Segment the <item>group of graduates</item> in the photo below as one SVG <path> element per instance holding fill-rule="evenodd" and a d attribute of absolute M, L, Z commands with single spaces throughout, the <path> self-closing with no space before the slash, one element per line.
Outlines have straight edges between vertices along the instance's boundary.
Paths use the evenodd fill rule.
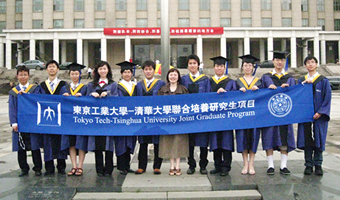
<path fill-rule="evenodd" d="M 214 167 L 210 174 L 228 175 L 231 169 L 232 155 L 234 148 L 234 130 L 161 136 L 138 136 L 139 147 L 138 158 L 138 169 L 135 171 L 130 168 L 131 155 L 134 151 L 137 140 L 137 136 L 87 136 L 73 135 L 70 128 L 70 135 L 24 133 L 18 132 L 17 113 L 17 96 L 23 93 L 72 96 L 91 96 L 95 98 L 115 97 L 171 95 L 213 92 L 219 93 L 239 90 L 245 92 L 250 89 L 254 91 L 264 88 L 276 89 L 278 87 L 287 87 L 295 85 L 296 81 L 293 76 L 284 70 L 287 52 L 273 51 L 273 58 L 274 69 L 260 78 L 255 77 L 256 68 L 255 63 L 260 60 L 250 55 L 241 56 L 243 76 L 233 80 L 228 77 L 226 63 L 229 59 L 219 56 L 213 58 L 215 75 L 210 78 L 199 71 L 200 60 L 197 55 L 190 55 L 187 59 L 188 75 L 181 76 L 177 69 L 170 69 L 167 75 L 167 83 L 154 77 L 155 65 L 154 61 L 147 61 L 143 63 L 142 67 L 145 78 L 136 84 L 132 80 L 134 63 L 125 61 L 116 65 L 121 66 L 121 81 L 117 83 L 113 81 L 111 67 L 106 61 L 100 61 L 95 67 L 93 73 L 93 81 L 86 85 L 80 83 L 81 71 L 85 66 L 73 63 L 68 66 L 71 83 L 67 83 L 57 78 L 59 67 L 58 63 L 53 60 L 46 63 L 46 70 L 48 74 L 48 79 L 39 85 L 29 84 L 29 70 L 24 66 L 19 66 L 17 70 L 18 85 L 9 92 L 9 113 L 10 123 L 13 130 L 13 150 L 18 152 L 18 160 L 21 170 L 20 177 L 28 175 L 29 167 L 27 163 L 27 151 L 32 151 L 35 175 L 42 176 L 42 162 L 40 148 L 44 149 L 45 175 L 51 175 L 55 173 L 54 159 L 57 159 L 58 174 L 65 174 L 66 164 L 65 160 L 69 154 L 72 164 L 72 169 L 66 174 L 79 176 L 83 175 L 83 163 L 87 151 L 93 151 L 95 156 L 95 168 L 98 176 L 111 176 L 114 168 L 113 157 L 115 151 L 117 158 L 117 168 L 123 176 L 130 172 L 137 174 L 142 174 L 146 171 L 148 159 L 148 144 L 154 144 L 154 153 L 153 174 L 161 174 L 161 166 L 163 158 L 170 158 L 170 168 L 169 175 L 181 175 L 180 162 L 180 157 L 187 157 L 189 167 L 186 174 L 195 174 L 196 162 L 194 155 L 194 149 L 197 145 L 200 151 L 199 158 L 200 174 L 207 174 L 208 150 L 213 151 Z M 298 124 L 297 148 L 304 149 L 305 155 L 305 169 L 304 174 L 309 175 L 313 173 L 315 166 L 315 175 L 322 175 L 322 153 L 325 149 L 325 144 L 329 118 L 330 120 L 331 89 L 328 79 L 317 72 L 318 60 L 312 56 L 307 56 L 303 62 L 309 74 L 297 80 L 298 84 L 313 84 L 314 116 L 311 122 Z M 291 174 L 287 167 L 288 153 L 296 148 L 293 126 L 289 124 L 280 126 L 235 130 L 237 153 L 242 153 L 243 165 L 242 174 L 255 175 L 254 161 L 261 135 L 263 148 L 266 152 L 268 163 L 267 175 L 275 174 L 273 155 L 274 150 L 281 151 L 281 158 L 280 173 L 286 175 Z"/>

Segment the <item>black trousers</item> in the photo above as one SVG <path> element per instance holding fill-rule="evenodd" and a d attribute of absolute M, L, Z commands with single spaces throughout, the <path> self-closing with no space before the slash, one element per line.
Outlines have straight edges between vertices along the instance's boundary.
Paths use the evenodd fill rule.
<path fill-rule="evenodd" d="M 102 174 L 109 174 L 111 175 L 113 171 L 114 166 L 113 165 L 113 151 L 105 151 L 105 167 L 104 164 L 103 155 L 103 151 L 99 150 L 95 150 L 95 160 L 96 172 Z"/>
<path fill-rule="evenodd" d="M 147 167 L 148 157 L 147 151 L 148 149 L 148 143 L 141 143 L 140 146 L 138 155 L 138 159 L 139 163 L 138 164 L 138 168 L 142 169 L 145 171 Z M 153 169 L 160 169 L 161 167 L 162 161 L 163 159 L 159 157 L 159 144 L 154 144 L 154 158 Z"/>
<path fill-rule="evenodd" d="M 120 170 L 129 170 L 130 168 L 130 163 L 131 159 L 130 154 L 130 149 L 128 149 L 125 153 L 119 156 L 117 156 L 117 169 Z"/>
<path fill-rule="evenodd" d="M 200 168 L 206 168 L 206 167 L 208 164 L 208 158 L 207 160 L 208 151 L 207 147 L 200 147 L 200 159 L 199 164 Z M 189 146 L 189 153 L 188 162 L 189 168 L 193 168 L 192 169 L 196 168 L 196 160 L 194 158 L 194 146 Z"/>
<path fill-rule="evenodd" d="M 27 151 L 25 150 L 20 149 L 18 152 L 17 156 L 20 169 L 23 171 L 28 172 L 30 168 L 27 162 Z M 42 169 L 42 161 L 40 149 L 36 149 L 38 150 L 32 150 L 32 158 L 34 166 L 33 169 L 35 171 L 41 171 Z"/>
<path fill-rule="evenodd" d="M 49 160 L 51 161 L 46 161 L 45 164 L 45 170 L 48 172 L 53 172 L 55 171 L 54 160 Z M 57 159 L 57 167 L 58 171 L 65 171 L 66 167 L 66 163 L 65 159 Z"/>
<path fill-rule="evenodd" d="M 232 156 L 232 152 L 228 150 L 225 150 L 221 148 L 220 148 L 213 150 L 214 163 L 215 169 L 220 170 L 230 171 L 231 170 Z"/>

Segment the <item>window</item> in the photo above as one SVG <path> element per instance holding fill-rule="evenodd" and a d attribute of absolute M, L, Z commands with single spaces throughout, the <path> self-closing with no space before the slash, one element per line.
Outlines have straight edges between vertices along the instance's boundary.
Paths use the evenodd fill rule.
<path fill-rule="evenodd" d="M 189 10 L 189 0 L 178 0 L 178 10 Z"/>
<path fill-rule="evenodd" d="M 264 10 L 271 10 L 271 0 L 261 0 L 261 9 Z"/>
<path fill-rule="evenodd" d="M 241 18 L 241 27 L 251 27 L 252 25 L 252 23 L 251 18 Z"/>
<path fill-rule="evenodd" d="M 84 28 L 84 19 L 74 19 L 74 28 Z"/>
<path fill-rule="evenodd" d="M 78 11 L 83 12 L 84 10 L 84 0 L 74 0 L 74 11 Z"/>
<path fill-rule="evenodd" d="M 291 27 L 292 25 L 292 19 L 290 18 L 282 18 L 282 27 Z"/>
<path fill-rule="evenodd" d="M 126 0 L 116 0 L 115 3 L 115 7 L 116 11 L 126 11 L 127 7 L 126 2 Z"/>
<path fill-rule="evenodd" d="M 292 9 L 291 0 L 282 0 L 282 10 L 291 10 Z"/>
<path fill-rule="evenodd" d="M 251 10 L 251 0 L 241 0 L 241 10 Z"/>
<path fill-rule="evenodd" d="M 53 5 L 53 11 L 63 11 L 64 9 L 64 0 L 54 0 Z"/>
<path fill-rule="evenodd" d="M 16 13 L 22 13 L 23 8 L 22 10 L 23 7 L 22 4 L 22 0 L 16 0 L 15 5 L 15 6 Z"/>
<path fill-rule="evenodd" d="M 31 25 L 33 25 L 33 29 L 42 29 L 43 27 L 43 20 L 33 20 L 33 24 Z"/>
<path fill-rule="evenodd" d="M 301 11 L 308 11 L 308 0 L 301 0 Z"/>
<path fill-rule="evenodd" d="M 231 27 L 231 19 L 229 18 L 221 18 L 220 21 L 220 26 L 223 27 Z"/>
<path fill-rule="evenodd" d="M 148 23 L 147 19 L 143 18 L 139 19 L 137 19 L 136 23 L 137 27 L 148 27 Z"/>
<path fill-rule="evenodd" d="M 210 10 L 210 0 L 201 0 L 199 1 L 200 3 L 200 10 Z"/>
<path fill-rule="evenodd" d="M 6 13 L 6 1 L 4 0 L 0 0 L 0 13 Z"/>
<path fill-rule="evenodd" d="M 178 27 L 190 27 L 190 22 L 189 18 L 179 18 L 178 21 Z"/>
<path fill-rule="evenodd" d="M 317 11 L 324 11 L 325 9 L 325 4 L 324 0 L 317 0 Z"/>
<path fill-rule="evenodd" d="M 106 1 L 104 0 L 95 0 L 95 10 L 98 11 L 105 11 L 105 7 Z"/>
<path fill-rule="evenodd" d="M 126 25 L 126 19 L 116 19 L 115 22 L 115 26 L 118 27 L 126 27 L 127 23 Z"/>
<path fill-rule="evenodd" d="M 54 20 L 53 21 L 53 28 L 63 28 L 64 27 L 64 23 L 63 19 L 56 19 Z"/>
<path fill-rule="evenodd" d="M 334 11 L 340 11 L 340 0 L 334 0 L 333 3 Z"/>
<path fill-rule="evenodd" d="M 6 21 L 0 21 L 0 32 L 3 32 L 3 29 L 6 29 Z"/>
<path fill-rule="evenodd" d="M 22 29 L 22 21 L 15 21 L 15 29 Z"/>
<path fill-rule="evenodd" d="M 336 31 L 340 31 L 340 19 L 334 19 L 334 30 Z"/>
<path fill-rule="evenodd" d="M 43 10 L 43 0 L 33 0 L 33 12 L 42 12 Z"/>
<path fill-rule="evenodd" d="M 201 18 L 200 17 L 199 22 L 200 27 L 210 27 L 210 18 Z"/>
<path fill-rule="evenodd" d="M 302 27 L 308 27 L 309 25 L 309 19 L 302 19 Z"/>
<path fill-rule="evenodd" d="M 220 10 L 231 10 L 231 0 L 220 0 Z"/>
<path fill-rule="evenodd" d="M 325 29 L 325 19 L 318 19 L 318 21 L 317 22 L 319 27 L 322 27 L 323 32 Z"/>
<path fill-rule="evenodd" d="M 105 19 L 95 19 L 94 23 L 95 21 L 95 28 L 104 28 L 106 23 Z"/>
<path fill-rule="evenodd" d="M 137 0 L 137 11 L 143 11 L 147 10 L 147 0 Z"/>
<path fill-rule="evenodd" d="M 272 27 L 272 19 L 270 18 L 262 18 L 261 21 L 261 26 L 264 27 Z"/>

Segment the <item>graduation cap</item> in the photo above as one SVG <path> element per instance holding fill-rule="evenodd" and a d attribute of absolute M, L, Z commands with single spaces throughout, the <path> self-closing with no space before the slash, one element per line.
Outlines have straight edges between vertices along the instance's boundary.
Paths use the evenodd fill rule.
<path fill-rule="evenodd" d="M 284 51 L 272 51 L 273 53 L 273 59 L 276 59 L 274 58 L 279 59 L 286 59 L 286 57 L 288 53 Z"/>
<path fill-rule="evenodd" d="M 254 64 L 255 62 L 260 61 L 259 59 L 249 54 L 241 56 L 238 58 L 242 59 L 243 62 L 250 63 Z"/>
<path fill-rule="evenodd" d="M 133 66 L 137 65 L 135 63 L 127 62 L 129 61 L 125 61 L 123 62 L 115 64 L 119 66 L 120 66 L 122 70 L 132 70 L 133 68 Z"/>
<path fill-rule="evenodd" d="M 71 71 L 81 71 L 81 69 L 85 68 L 85 66 L 74 62 L 71 63 L 65 67 Z"/>
<path fill-rule="evenodd" d="M 210 58 L 210 60 L 213 60 L 214 64 L 215 66 L 215 64 L 219 65 L 224 64 L 225 65 L 227 61 L 231 61 L 229 59 L 221 56 L 217 56 L 217 57 Z"/>

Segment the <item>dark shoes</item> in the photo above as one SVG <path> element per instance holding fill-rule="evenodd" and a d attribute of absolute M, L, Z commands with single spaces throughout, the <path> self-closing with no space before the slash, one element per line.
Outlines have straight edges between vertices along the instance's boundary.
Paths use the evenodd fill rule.
<path fill-rule="evenodd" d="M 44 171 L 44 176 L 54 175 L 55 173 L 55 171 L 46 171 L 45 173 Z"/>
<path fill-rule="evenodd" d="M 200 173 L 203 174 L 207 174 L 207 172 L 206 168 L 200 168 Z"/>
<path fill-rule="evenodd" d="M 21 171 L 21 174 L 20 172 L 19 177 L 29 176 L 28 175 L 28 171 Z"/>
<path fill-rule="evenodd" d="M 211 174 L 216 174 L 222 172 L 222 170 L 218 169 L 214 168 L 216 169 L 211 170 L 210 173 Z"/>
<path fill-rule="evenodd" d="M 220 176 L 227 176 L 229 172 L 226 170 L 222 170 L 220 174 Z"/>
<path fill-rule="evenodd" d="M 195 173 L 195 168 L 191 168 L 189 167 L 187 171 L 187 174 L 191 175 Z"/>
<path fill-rule="evenodd" d="M 315 168 L 315 175 L 322 176 L 323 174 L 323 170 L 321 166 L 322 165 L 316 165 Z"/>
<path fill-rule="evenodd" d="M 58 174 L 64 175 L 65 174 L 66 174 L 65 170 L 58 170 Z"/>
<path fill-rule="evenodd" d="M 306 167 L 304 171 L 304 174 L 307 175 L 311 175 L 313 172 L 313 167 L 307 166 Z"/>
<path fill-rule="evenodd" d="M 275 169 L 271 167 L 269 168 L 268 168 L 266 173 L 268 174 L 266 175 L 274 175 Z"/>
<path fill-rule="evenodd" d="M 42 174 L 43 173 L 39 170 L 37 171 L 35 171 L 35 176 L 41 176 Z"/>
<path fill-rule="evenodd" d="M 290 171 L 285 167 L 286 168 L 280 169 L 280 174 L 286 175 L 290 175 Z"/>

